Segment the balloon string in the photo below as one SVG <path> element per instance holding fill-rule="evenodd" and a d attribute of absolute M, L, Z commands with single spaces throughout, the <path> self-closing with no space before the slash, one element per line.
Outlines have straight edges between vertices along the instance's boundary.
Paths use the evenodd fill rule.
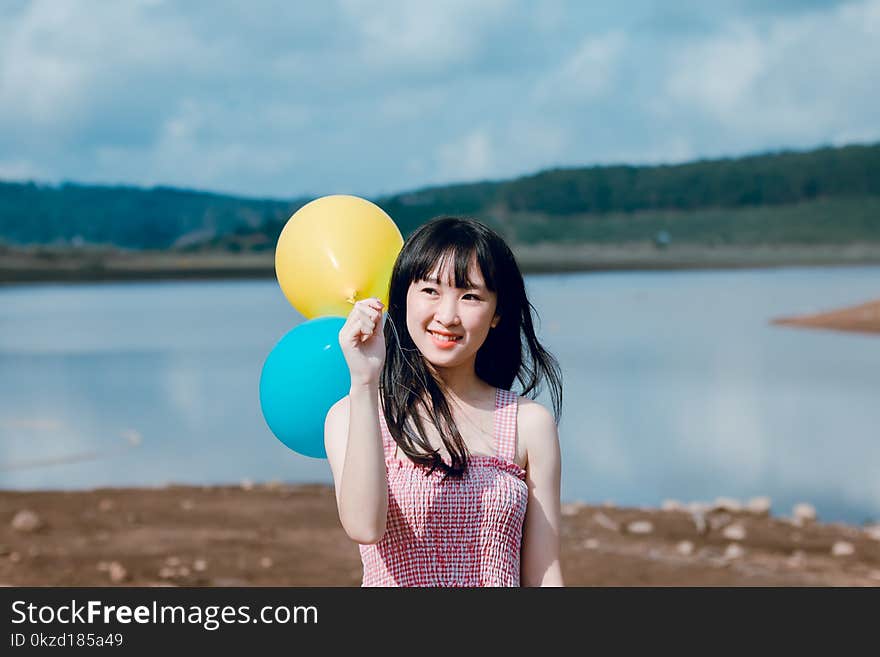
<path fill-rule="evenodd" d="M 421 381 L 424 387 L 427 389 L 427 382 L 425 381 L 423 373 L 415 368 L 406 356 L 406 349 L 402 346 L 396 326 L 394 322 L 388 314 L 386 309 L 385 316 L 385 322 L 390 324 L 394 337 L 394 345 L 403 356 L 403 360 L 407 365 Z M 345 300 L 349 303 L 355 304 L 358 291 L 354 291 L 350 297 Z M 407 386 L 402 386 L 415 396 L 416 393 Z M 416 348 L 408 351 L 417 351 L 417 347 Z M 402 385 L 398 383 L 397 385 Z"/>
<path fill-rule="evenodd" d="M 391 317 L 386 312 L 385 319 L 386 323 L 390 323 L 391 328 L 394 335 L 394 342 L 397 349 L 402 355 L 402 359 L 413 372 L 420 380 L 425 389 L 429 388 L 422 372 L 415 368 L 406 356 L 407 350 L 402 345 L 400 341 L 398 332 L 395 324 Z M 400 382 L 396 382 L 397 385 L 402 387 L 412 394 L 417 396 L 417 393 L 407 386 L 401 384 Z M 415 348 L 408 351 L 419 351 Z"/>

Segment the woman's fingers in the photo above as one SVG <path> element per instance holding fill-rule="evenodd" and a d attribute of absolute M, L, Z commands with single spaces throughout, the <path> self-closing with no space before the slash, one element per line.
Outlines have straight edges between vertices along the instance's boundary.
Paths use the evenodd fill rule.
<path fill-rule="evenodd" d="M 376 327 L 376 323 L 368 319 L 359 317 L 353 321 L 349 329 L 350 336 L 355 339 L 362 342 L 367 340 L 375 333 Z"/>
<path fill-rule="evenodd" d="M 360 318 L 362 325 L 368 326 L 371 332 L 378 323 L 381 318 L 382 310 L 381 312 L 382 304 L 374 299 L 359 301 L 353 310 L 353 314 L 356 313 Z"/>
<path fill-rule="evenodd" d="M 367 306 L 363 306 L 355 310 L 369 321 L 375 322 L 379 319 L 381 314 L 379 311 Z"/>
<path fill-rule="evenodd" d="M 382 313 L 384 306 L 378 299 L 373 298 L 361 300 L 355 303 L 347 321 L 349 338 L 356 342 L 364 342 L 370 338 L 375 332 L 381 320 Z"/>

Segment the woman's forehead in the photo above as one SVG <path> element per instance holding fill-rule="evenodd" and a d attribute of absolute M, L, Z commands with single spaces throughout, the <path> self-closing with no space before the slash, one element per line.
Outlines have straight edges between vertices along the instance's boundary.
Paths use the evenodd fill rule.
<path fill-rule="evenodd" d="M 427 280 L 446 285 L 450 287 L 456 287 L 455 274 L 455 258 L 451 256 L 441 258 L 429 271 L 425 278 Z M 485 287 L 484 278 L 477 262 L 476 255 L 473 255 L 469 262 L 467 273 L 467 285 L 470 287 Z"/>

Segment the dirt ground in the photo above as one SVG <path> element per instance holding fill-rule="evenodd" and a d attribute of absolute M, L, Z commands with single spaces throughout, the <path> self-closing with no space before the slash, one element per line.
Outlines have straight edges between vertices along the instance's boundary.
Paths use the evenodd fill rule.
<path fill-rule="evenodd" d="M 711 246 L 682 244 L 660 249 L 648 242 L 623 244 L 553 243 L 513 246 L 520 267 L 525 273 L 610 270 L 662 270 L 806 266 L 855 266 L 880 264 L 880 244 L 869 243 L 841 245 L 799 245 Z M 274 251 L 235 253 L 221 252 L 182 253 L 173 251 L 123 251 L 110 248 L 89 247 L 80 249 L 59 247 L 10 248 L 0 245 L 0 285 L 34 282 L 82 282 L 175 279 L 212 279 L 275 278 Z"/>
<path fill-rule="evenodd" d="M 362 571 L 356 544 L 347 537 L 338 520 L 332 488 L 324 485 L 248 484 L 237 486 L 25 492 L 0 491 L 0 583 L 7 585 L 50 586 L 359 586 Z M 667 501 L 662 509 L 620 508 L 609 505 L 566 504 L 563 508 L 562 565 L 566 586 L 880 586 L 880 526 L 859 527 L 810 521 L 808 513 L 799 520 L 770 516 L 765 509 L 749 510 L 733 501 L 718 500 L 714 505 L 680 505 Z"/>
<path fill-rule="evenodd" d="M 867 333 L 880 333 L 880 300 L 875 300 L 860 305 L 808 315 L 780 318 L 773 320 L 773 324 L 786 325 L 807 328 L 820 328 Z"/>

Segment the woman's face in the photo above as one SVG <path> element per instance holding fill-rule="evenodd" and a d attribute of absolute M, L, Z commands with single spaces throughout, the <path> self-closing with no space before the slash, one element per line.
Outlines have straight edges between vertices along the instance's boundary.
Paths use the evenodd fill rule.
<path fill-rule="evenodd" d="M 468 277 L 473 286 L 467 289 L 455 288 L 452 258 L 446 258 L 442 271 L 437 267 L 428 275 L 427 280 L 418 280 L 411 283 L 407 293 L 407 327 L 412 340 L 426 359 L 435 367 L 453 367 L 476 358 L 476 353 L 483 344 L 490 329 L 497 325 L 500 318 L 496 315 L 497 295 L 486 288 L 484 280 L 475 259 L 471 261 Z"/>

